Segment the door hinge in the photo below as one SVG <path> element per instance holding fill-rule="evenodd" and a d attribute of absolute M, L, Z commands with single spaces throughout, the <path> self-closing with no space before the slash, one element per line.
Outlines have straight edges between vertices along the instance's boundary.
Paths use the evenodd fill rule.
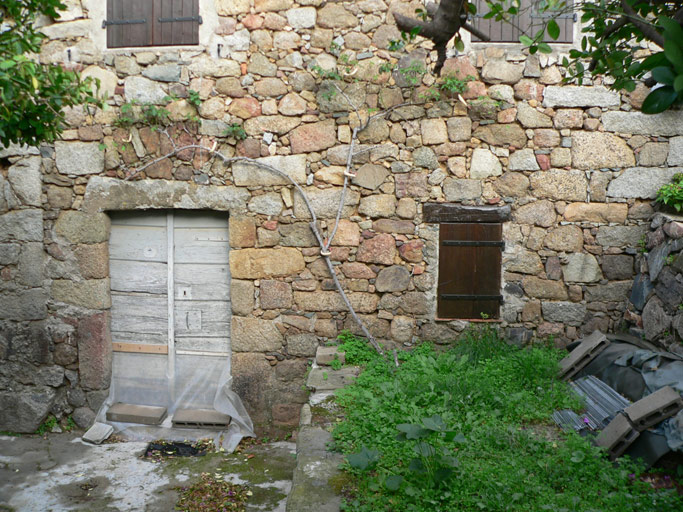
<path fill-rule="evenodd" d="M 147 23 L 147 19 L 132 19 L 128 20 L 102 20 L 102 28 L 106 28 L 107 26 L 114 25 L 126 25 L 139 24 L 143 24 Z"/>
<path fill-rule="evenodd" d="M 165 18 L 159 17 L 157 21 L 161 23 L 178 22 L 182 22 L 197 21 L 199 25 L 203 23 L 202 16 L 193 16 L 191 17 L 175 17 Z"/>

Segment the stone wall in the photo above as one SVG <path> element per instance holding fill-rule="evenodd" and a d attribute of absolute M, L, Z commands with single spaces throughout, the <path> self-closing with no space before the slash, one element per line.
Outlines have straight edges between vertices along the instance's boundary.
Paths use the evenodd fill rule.
<path fill-rule="evenodd" d="M 40 60 L 70 66 L 100 80 L 110 108 L 66 111 L 69 126 L 60 141 L 33 151 L 11 148 L 2 152 L 0 212 L 0 359 L 0 429 L 32 430 L 48 412 L 73 415 L 86 425 L 106 393 L 110 375 L 108 249 L 109 211 L 154 208 L 206 208 L 226 211 L 230 220 L 233 372 L 236 386 L 257 422 L 296 423 L 307 364 L 317 345 L 333 338 L 344 328 L 359 333 L 334 286 L 308 225 L 309 215 L 301 198 L 284 179 L 242 161 L 229 166 L 205 150 L 193 148 L 135 171 L 177 147 L 193 144 L 214 147 L 227 157 L 244 156 L 278 167 L 304 188 L 317 213 L 323 233 L 330 232 L 337 209 L 353 129 L 375 112 L 391 109 L 358 134 L 357 174 L 347 193 L 331 257 L 352 303 L 374 336 L 390 346 L 410 346 L 417 338 L 449 343 L 468 323 L 435 319 L 439 226 L 422 222 L 424 202 L 511 206 L 511 221 L 504 224 L 501 326 L 517 342 L 553 335 L 558 345 L 594 329 L 613 330 L 622 320 L 633 277 L 636 246 L 646 232 L 655 190 L 683 166 L 683 119 L 678 112 L 647 117 L 635 111 L 648 91 L 641 85 L 631 94 L 609 91 L 599 78 L 583 86 L 561 86 L 563 46 L 553 55 L 529 56 L 513 45 L 470 45 L 465 55 L 449 58 L 444 71 L 467 80 L 464 103 L 443 93 L 434 99 L 435 77 L 414 71 L 430 68 L 436 56 L 425 43 L 396 54 L 386 50 L 389 40 L 401 38 L 389 10 L 412 14 L 419 3 L 375 0 L 324 3 L 318 0 L 216 0 L 212 23 L 200 27 L 201 47 L 112 50 L 101 47 L 101 19 L 89 19 L 89 2 L 68 1 L 68 15 L 44 28 L 48 36 Z M 160 132 L 144 122 L 121 126 L 121 105 L 135 100 L 134 115 L 147 103 L 167 108 L 171 123 Z M 234 124 L 244 128 L 245 140 L 223 135 Z M 29 410 L 20 421 L 3 411 Z M 199 93 L 199 109 L 189 100 L 190 90 Z M 346 79 L 329 80 L 334 68 Z"/>
<path fill-rule="evenodd" d="M 683 355 L 683 278 L 683 220 L 681 216 L 658 212 L 653 216 L 647 236 L 640 248 L 636 264 L 638 272 L 635 278 L 624 317 L 625 322 L 630 328 L 631 333 L 652 342 L 658 346 L 679 354 Z"/>

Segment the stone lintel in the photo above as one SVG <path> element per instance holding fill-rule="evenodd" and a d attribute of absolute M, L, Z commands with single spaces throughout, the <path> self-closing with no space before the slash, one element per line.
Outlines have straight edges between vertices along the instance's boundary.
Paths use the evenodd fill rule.
<path fill-rule="evenodd" d="M 423 208 L 423 212 L 424 222 L 429 223 L 456 222 L 504 222 L 510 220 L 511 207 L 507 206 L 468 206 L 451 203 L 426 203 Z"/>

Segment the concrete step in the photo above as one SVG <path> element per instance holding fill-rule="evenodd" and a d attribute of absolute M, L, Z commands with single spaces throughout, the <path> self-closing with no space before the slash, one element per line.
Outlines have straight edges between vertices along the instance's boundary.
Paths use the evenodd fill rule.
<path fill-rule="evenodd" d="M 334 480 L 341 474 L 339 466 L 343 461 L 343 456 L 338 453 L 329 452 L 326 447 L 332 439 L 331 434 L 322 428 L 310 426 L 301 426 L 297 440 L 297 465 L 293 475 L 292 487 L 287 501 L 286 512 L 339 512 L 341 503 L 341 497 L 335 490 Z"/>
<path fill-rule="evenodd" d="M 321 366 L 329 366 L 333 360 L 338 359 L 343 365 L 345 362 L 345 352 L 339 352 L 337 346 L 318 346 L 316 353 L 316 363 Z"/>
<path fill-rule="evenodd" d="M 306 383 L 307 387 L 315 392 L 333 390 L 341 388 L 352 382 L 357 377 L 360 372 L 360 367 L 345 367 L 339 370 L 334 370 L 327 368 L 312 368 L 310 372 Z"/>

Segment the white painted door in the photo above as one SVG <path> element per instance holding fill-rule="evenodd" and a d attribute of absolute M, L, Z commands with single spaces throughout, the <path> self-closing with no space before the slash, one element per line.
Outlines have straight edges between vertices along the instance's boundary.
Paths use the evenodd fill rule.
<path fill-rule="evenodd" d="M 113 215 L 110 242 L 110 264 L 112 309 L 111 332 L 115 351 L 154 354 L 169 354 L 169 375 L 173 374 L 173 362 L 176 354 L 230 355 L 229 333 L 230 321 L 228 247 L 228 214 L 199 211 L 141 211 Z"/>

